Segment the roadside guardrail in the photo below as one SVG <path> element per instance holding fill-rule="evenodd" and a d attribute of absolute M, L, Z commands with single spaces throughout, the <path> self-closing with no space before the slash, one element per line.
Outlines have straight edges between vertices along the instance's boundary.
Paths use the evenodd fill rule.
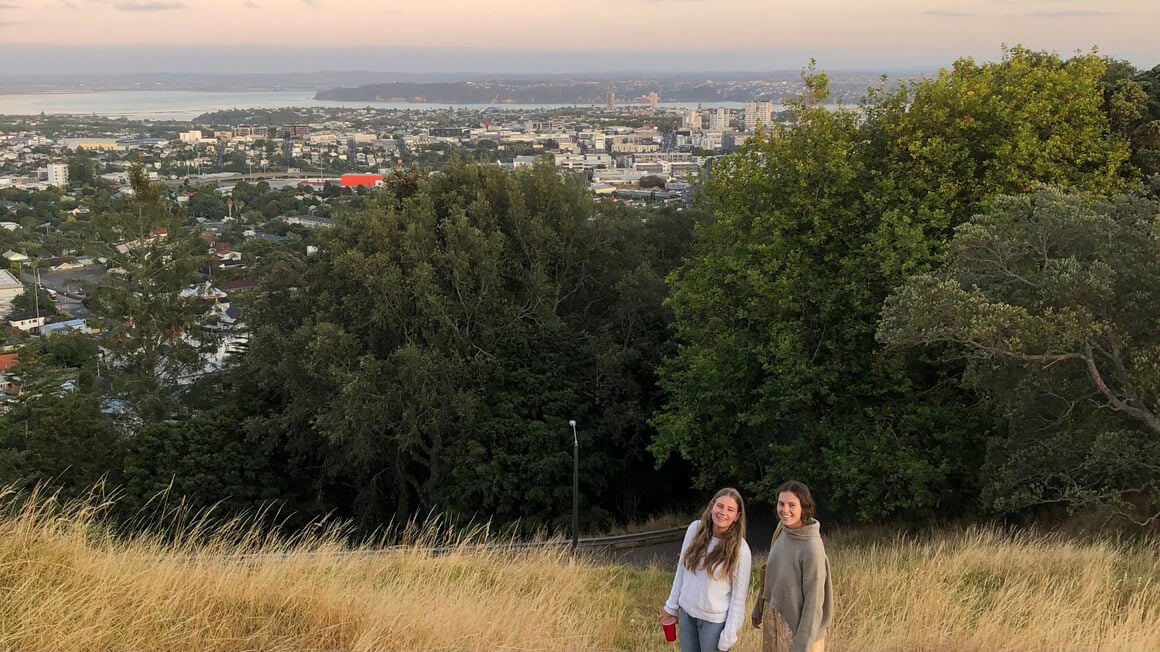
<path fill-rule="evenodd" d="M 376 558 L 409 551 L 428 553 L 437 556 L 459 551 L 511 550 L 542 548 L 571 548 L 571 539 L 557 537 L 541 541 L 519 541 L 426 547 L 401 545 L 381 548 L 338 551 L 294 551 L 282 553 L 245 553 L 234 555 L 187 555 L 180 558 L 189 561 L 203 560 L 230 561 L 242 563 L 269 560 L 280 560 L 308 558 Z M 576 547 L 586 549 L 627 549 L 680 539 L 688 526 L 670 528 L 627 534 L 579 538 Z"/>

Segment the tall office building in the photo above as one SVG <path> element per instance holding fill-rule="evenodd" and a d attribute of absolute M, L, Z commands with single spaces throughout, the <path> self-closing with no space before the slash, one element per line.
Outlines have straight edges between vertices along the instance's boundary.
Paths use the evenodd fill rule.
<path fill-rule="evenodd" d="M 700 112 L 696 109 L 685 109 L 682 121 L 682 126 L 686 128 L 698 130 L 701 129 L 702 123 Z"/>
<path fill-rule="evenodd" d="M 729 113 L 727 109 L 723 108 L 717 108 L 710 116 L 710 130 L 715 131 L 726 131 L 729 127 Z"/>
<path fill-rule="evenodd" d="M 748 101 L 745 106 L 745 132 L 755 132 L 758 126 L 769 127 L 772 123 L 772 117 L 773 111 L 772 102 L 768 101 Z"/>

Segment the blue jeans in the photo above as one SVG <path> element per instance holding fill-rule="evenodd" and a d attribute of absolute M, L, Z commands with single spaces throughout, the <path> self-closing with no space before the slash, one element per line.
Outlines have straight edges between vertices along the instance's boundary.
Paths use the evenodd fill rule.
<path fill-rule="evenodd" d="M 680 652 L 717 652 L 719 638 L 725 626 L 725 622 L 715 623 L 693 617 L 687 614 L 684 610 L 680 610 L 679 621 L 679 642 Z"/>

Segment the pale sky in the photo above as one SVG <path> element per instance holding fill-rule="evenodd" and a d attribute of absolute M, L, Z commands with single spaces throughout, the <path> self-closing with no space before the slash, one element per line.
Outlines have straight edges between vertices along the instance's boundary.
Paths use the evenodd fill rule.
<path fill-rule="evenodd" d="M 427 66 L 480 71 L 489 66 L 538 68 L 560 66 L 584 72 L 587 54 L 604 53 L 590 62 L 604 69 L 629 53 L 688 70 L 799 69 L 813 55 L 822 68 L 841 69 L 892 66 L 945 66 L 961 55 L 993 61 L 1005 42 L 1069 54 L 1098 46 L 1100 51 L 1148 69 L 1160 62 L 1160 0 L 0 0 L 0 72 L 93 72 L 92 68 L 107 64 L 109 73 L 191 71 L 191 63 L 174 59 L 174 52 L 206 52 L 207 67 L 214 51 L 245 50 L 240 72 L 276 72 L 314 52 L 314 70 L 354 68 L 426 72 L 422 60 L 399 61 L 398 52 L 429 48 L 443 51 L 445 59 L 432 58 Z M 55 48 L 74 57 L 74 62 L 48 60 L 41 54 Z M 262 58 L 261 52 L 291 54 L 290 59 Z M 134 57 L 109 58 L 116 53 L 138 53 Z M 641 69 L 624 60 L 621 69 Z M 488 58 L 493 50 L 509 55 Z"/>

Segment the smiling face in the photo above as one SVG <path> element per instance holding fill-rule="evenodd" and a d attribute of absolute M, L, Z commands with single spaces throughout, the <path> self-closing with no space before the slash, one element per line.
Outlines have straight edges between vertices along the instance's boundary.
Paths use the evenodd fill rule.
<path fill-rule="evenodd" d="M 717 498 L 711 510 L 711 517 L 713 525 L 713 535 L 720 536 L 727 532 L 739 518 L 739 507 L 737 501 L 729 495 L 724 495 Z"/>
<path fill-rule="evenodd" d="M 799 498 L 793 492 L 787 491 L 779 493 L 777 505 L 777 513 L 779 520 L 784 527 L 792 529 L 798 528 L 802 526 L 802 509 Z"/>

